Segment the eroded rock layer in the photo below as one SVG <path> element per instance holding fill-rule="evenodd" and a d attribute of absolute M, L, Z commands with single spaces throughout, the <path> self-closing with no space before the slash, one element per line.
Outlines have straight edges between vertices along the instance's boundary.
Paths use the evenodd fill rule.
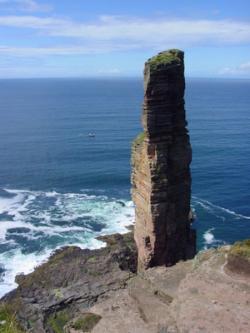
<path fill-rule="evenodd" d="M 135 240 L 138 248 L 138 268 L 142 269 L 159 265 L 173 265 L 178 261 L 193 257 L 195 253 L 195 232 L 191 230 L 189 218 L 190 208 L 191 185 L 190 166 L 192 155 L 189 137 L 186 127 L 184 100 L 185 81 L 184 74 L 184 52 L 177 50 L 170 50 L 159 54 L 146 62 L 144 73 L 144 100 L 142 122 L 144 131 L 134 141 L 132 149 L 132 195 L 136 208 Z"/>

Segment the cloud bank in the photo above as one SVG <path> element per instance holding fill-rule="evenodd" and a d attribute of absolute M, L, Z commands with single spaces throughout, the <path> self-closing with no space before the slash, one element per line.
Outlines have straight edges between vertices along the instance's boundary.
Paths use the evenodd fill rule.
<path fill-rule="evenodd" d="M 235 67 L 226 67 L 222 69 L 219 73 L 221 75 L 231 75 L 236 76 L 234 75 L 240 76 L 238 75 L 242 76 L 246 75 L 247 77 L 250 73 L 250 61 L 243 63 Z"/>
<path fill-rule="evenodd" d="M 69 53 L 84 54 L 94 52 L 110 52 L 119 50 L 150 49 L 156 50 L 169 47 L 211 46 L 246 45 L 250 43 L 250 22 L 244 22 L 228 20 L 201 20 L 167 19 L 151 19 L 124 17 L 108 16 L 100 16 L 96 22 L 79 22 L 68 19 L 55 17 L 51 16 L 47 17 L 41 17 L 32 15 L 22 16 L 0 16 L 0 27 L 20 28 L 33 30 L 39 36 L 45 36 L 56 39 L 56 37 L 62 39 L 72 40 L 71 45 L 65 47 L 39 48 L 38 49 L 27 47 L 26 50 L 32 54 L 60 54 L 64 55 Z M 9 53 L 22 54 L 26 53 L 25 47 L 1 47 L 0 53 Z M 82 47 L 76 47 L 75 43 L 81 43 Z"/>

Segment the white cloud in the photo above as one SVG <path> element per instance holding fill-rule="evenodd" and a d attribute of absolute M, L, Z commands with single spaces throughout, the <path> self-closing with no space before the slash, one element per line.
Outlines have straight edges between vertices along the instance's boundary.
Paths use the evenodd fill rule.
<path fill-rule="evenodd" d="M 150 19 L 102 16 L 95 23 L 77 22 L 71 20 L 48 17 L 44 18 L 35 16 L 0 16 L 0 26 L 27 28 L 38 30 L 51 36 L 78 38 L 86 40 L 105 41 L 123 41 L 123 43 L 138 43 L 142 47 L 153 47 L 151 46 L 161 47 L 167 45 L 182 45 L 186 46 L 195 45 L 213 45 L 242 44 L 250 42 L 250 22 L 243 22 L 224 20 L 194 20 L 172 19 Z"/>
<path fill-rule="evenodd" d="M 45 17 L 45 18 L 34 16 L 0 16 L 0 26 L 10 27 L 23 28 L 28 28 L 38 30 L 47 30 L 47 32 L 52 31 L 56 28 L 56 29 L 65 28 L 66 24 L 67 21 L 60 19 L 56 19 L 52 17 Z"/>
<path fill-rule="evenodd" d="M 250 43 L 250 22 L 246 22 L 223 20 L 208 20 L 160 19 L 151 19 L 107 16 L 100 16 L 96 22 L 77 22 L 69 19 L 50 16 L 44 17 L 40 17 L 33 15 L 28 15 L 18 16 L 14 15 L 12 16 L 0 16 L 0 27 L 24 28 L 34 30 L 39 41 L 46 42 L 48 38 L 56 40 L 60 37 L 60 46 L 48 47 L 29 47 L 24 45 L 11 47 L 6 45 L 0 46 L 0 54 L 19 56 L 33 57 L 49 55 L 65 55 L 97 53 L 104 53 L 116 51 L 139 50 L 149 50 L 156 51 L 172 47 L 206 46 L 245 45 Z M 63 45 L 62 40 L 64 36 L 68 43 L 71 38 L 73 45 Z M 0 0 L 2 2 L 6 0 Z"/>
<path fill-rule="evenodd" d="M 19 10 L 29 12 L 47 12 L 53 9 L 52 8 L 50 5 L 46 4 L 41 4 L 36 1 L 32 0 L 0 0 L 0 6 L 5 6 L 6 9 L 13 10 Z"/>
<path fill-rule="evenodd" d="M 92 54 L 107 53 L 115 51 L 123 51 L 127 50 L 128 45 L 123 45 L 122 43 L 114 45 L 106 43 L 99 43 L 95 45 L 89 44 L 85 46 L 76 46 L 72 45 L 66 46 L 44 47 L 13 47 L 0 45 L 0 56 L 28 57 L 32 58 L 33 57 L 40 57 L 53 55 L 58 56 L 83 55 Z M 138 47 L 135 45 L 129 45 L 129 49 L 135 49 Z"/>
<path fill-rule="evenodd" d="M 249 74 L 250 70 L 250 60 L 249 62 L 241 64 L 239 67 L 239 70 L 246 72 L 248 72 Z"/>
<path fill-rule="evenodd" d="M 226 67 L 220 70 L 219 73 L 221 75 L 232 75 L 243 76 L 247 75 L 247 77 L 250 73 L 250 61 L 249 61 L 247 62 L 246 62 L 234 67 Z"/>

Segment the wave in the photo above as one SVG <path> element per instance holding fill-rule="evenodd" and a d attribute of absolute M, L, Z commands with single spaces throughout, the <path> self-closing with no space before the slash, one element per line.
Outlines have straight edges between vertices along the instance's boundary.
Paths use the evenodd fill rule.
<path fill-rule="evenodd" d="M 212 247 L 225 244 L 225 242 L 219 239 L 216 239 L 213 233 L 211 232 L 215 230 L 215 228 L 210 228 L 203 234 L 204 244 L 204 249 L 209 249 L 207 248 Z"/>
<path fill-rule="evenodd" d="M 4 296 L 4 295 L 12 290 L 18 286 L 15 282 L 15 278 L 17 274 L 27 274 L 33 272 L 34 268 L 42 263 L 48 259 L 51 253 L 52 252 L 48 250 L 38 254 L 34 253 L 27 254 L 22 253 L 21 248 L 16 250 L 5 253 L 0 254 L 0 262 L 2 263 L 1 267 L 3 271 L 0 281 L 1 282 L 0 293 L 0 297 Z"/>
<path fill-rule="evenodd" d="M 97 236 L 115 233 L 124 233 L 128 231 L 127 227 L 133 224 L 134 220 L 134 207 L 132 202 L 122 199 L 110 198 L 104 195 L 97 195 L 82 193 L 59 193 L 55 191 L 47 191 L 49 192 L 12 189 L 5 189 L 0 191 L 0 264 L 3 272 L 1 278 L 0 297 L 17 286 L 14 281 L 16 274 L 22 273 L 26 274 L 32 272 L 34 268 L 48 258 L 53 251 L 63 246 L 71 245 L 83 248 L 96 249 L 104 246 L 106 244 L 96 239 Z M 25 260 L 25 266 L 22 264 Z"/>
<path fill-rule="evenodd" d="M 204 233 L 203 237 L 205 241 L 205 243 L 210 245 L 210 244 L 214 243 L 215 239 L 214 234 L 213 236 L 212 230 L 214 230 L 214 228 L 208 230 Z"/>
<path fill-rule="evenodd" d="M 217 217 L 223 219 L 221 220 L 225 220 L 225 217 L 220 215 L 216 215 L 216 212 L 222 212 L 230 215 L 236 218 L 237 219 L 243 219 L 250 220 L 250 216 L 248 216 L 241 214 L 237 213 L 234 211 L 227 208 L 222 207 L 214 204 L 206 200 L 199 198 L 195 196 L 192 196 L 194 205 L 197 204 L 201 206 L 208 211 L 212 213 Z"/>
<path fill-rule="evenodd" d="M 246 228 L 246 220 L 250 220 L 250 217 L 236 212 L 232 210 L 214 204 L 210 201 L 193 196 L 192 199 L 192 208 L 196 213 L 199 223 L 199 215 L 201 219 L 201 223 L 199 226 L 199 230 L 207 230 L 202 234 L 203 242 L 203 246 L 206 250 L 208 248 L 225 244 L 228 242 L 230 243 L 237 239 L 232 236 L 232 232 L 236 227 L 239 232 L 239 228 Z M 214 237 L 216 234 L 219 238 Z"/>

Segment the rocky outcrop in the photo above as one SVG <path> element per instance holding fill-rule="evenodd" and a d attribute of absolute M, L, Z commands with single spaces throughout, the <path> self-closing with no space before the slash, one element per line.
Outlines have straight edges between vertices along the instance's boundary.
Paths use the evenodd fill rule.
<path fill-rule="evenodd" d="M 221 248 L 200 252 L 193 260 L 183 261 L 171 267 L 154 267 L 146 270 L 142 276 L 138 275 L 131 278 L 126 289 L 116 291 L 111 297 L 95 304 L 89 310 L 102 318 L 91 332 L 96 333 L 186 333 L 218 333 L 225 332 L 230 333 L 250 331 L 250 274 L 232 273 L 226 269 L 230 253 L 233 248 L 226 246 Z M 250 264 L 248 261 L 248 270 Z"/>
<path fill-rule="evenodd" d="M 135 274 L 137 260 L 135 247 L 132 232 L 123 236 L 118 234 L 114 235 L 101 237 L 100 239 L 106 242 L 107 246 L 101 249 L 95 250 L 81 249 L 77 247 L 67 247 L 57 251 L 50 257 L 49 261 L 40 266 L 31 274 L 17 276 L 16 281 L 19 285 L 17 289 L 9 293 L 2 299 L 13 311 L 17 316 L 19 321 L 26 330 L 33 333 L 43 333 L 47 332 L 52 333 L 64 332 L 62 323 L 68 323 L 71 319 L 76 318 L 82 313 L 88 312 L 88 308 L 105 297 L 110 293 L 125 288 L 129 279 Z"/>
<path fill-rule="evenodd" d="M 84 332 L 99 333 L 177 333 L 193 332 L 214 333 L 226 332 L 230 333 L 250 331 L 250 284 L 249 265 L 250 242 L 239 243 L 232 247 L 228 246 L 201 252 L 192 260 L 182 261 L 171 267 L 160 266 L 151 268 L 145 271 L 143 275 L 134 274 L 136 259 L 136 251 L 132 233 L 127 234 L 108 236 L 103 239 L 107 242 L 107 247 L 99 250 L 84 250 L 74 247 L 69 247 L 56 252 L 47 262 L 39 267 L 32 273 L 26 276 L 20 276 L 17 280 L 19 287 L 4 298 L 8 311 L 12 311 L 25 328 L 25 332 L 36 333 L 80 333 Z M 232 254 L 244 259 L 246 266 L 244 272 L 237 270 L 234 265 L 231 271 L 230 258 Z"/>
<path fill-rule="evenodd" d="M 184 55 L 182 51 L 176 50 L 170 50 L 159 54 L 146 62 L 144 74 L 144 100 L 142 122 L 144 131 L 134 141 L 132 149 L 132 196 L 136 209 L 135 238 L 138 250 L 138 268 L 143 270 L 153 266 L 162 265 L 170 266 L 181 260 L 193 257 L 195 253 L 195 232 L 191 230 L 189 216 L 190 210 L 191 178 L 190 174 L 191 150 L 186 124 L 184 102 L 185 81 L 184 76 Z"/>
<path fill-rule="evenodd" d="M 224 332 L 231 333 L 240 332 L 244 333 L 250 331 L 250 282 L 249 275 L 230 275 L 224 269 L 226 264 L 229 247 L 200 252 L 194 259 L 178 263 L 171 267 L 156 267 L 146 270 L 143 276 L 135 276 L 129 281 L 126 289 L 117 291 L 112 298 L 96 304 L 89 310 L 103 317 L 91 333 L 93 333 L 171 333 L 220 333 Z"/>

